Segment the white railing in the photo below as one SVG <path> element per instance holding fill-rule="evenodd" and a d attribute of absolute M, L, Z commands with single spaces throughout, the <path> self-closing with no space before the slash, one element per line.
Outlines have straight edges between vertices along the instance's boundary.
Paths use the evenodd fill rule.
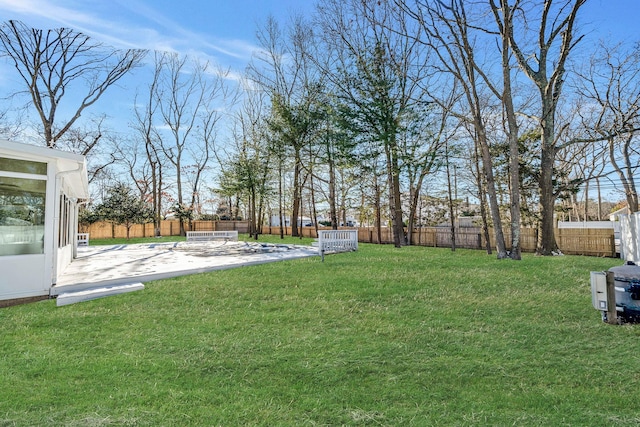
<path fill-rule="evenodd" d="M 88 246 L 89 244 L 89 233 L 77 233 L 77 246 Z"/>
<path fill-rule="evenodd" d="M 186 241 L 204 241 L 217 240 L 234 241 L 238 241 L 238 231 L 234 230 L 235 231 L 186 231 Z"/>
<path fill-rule="evenodd" d="M 318 250 L 320 255 L 324 258 L 324 254 L 341 252 L 354 251 L 358 249 L 358 230 L 318 230 Z"/>

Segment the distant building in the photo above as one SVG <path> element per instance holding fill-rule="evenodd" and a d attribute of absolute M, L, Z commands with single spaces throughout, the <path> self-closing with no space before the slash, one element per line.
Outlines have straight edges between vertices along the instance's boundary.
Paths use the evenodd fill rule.
<path fill-rule="evenodd" d="M 609 214 L 609 217 L 610 221 L 619 221 L 619 215 L 627 215 L 629 214 L 629 210 L 628 206 L 626 206 L 613 212 Z"/>
<path fill-rule="evenodd" d="M 304 217 L 299 217 L 298 226 L 313 226 L 313 222 L 311 218 L 306 216 L 302 216 Z M 280 215 L 272 215 L 270 221 L 270 226 L 275 227 L 280 227 Z M 291 227 L 291 218 L 288 216 L 284 216 L 284 227 Z"/>
<path fill-rule="evenodd" d="M 270 223 L 269 225 L 273 227 L 279 227 L 281 224 L 281 219 L 279 215 L 272 215 L 270 219 Z M 284 216 L 284 226 L 288 228 L 291 224 L 290 219 L 288 216 Z"/>
<path fill-rule="evenodd" d="M 76 255 L 77 243 L 78 207 L 81 202 L 89 197 L 86 162 L 84 156 L 47 148 L 0 140 L 0 272 L 0 300 L 5 300 L 47 296 L 61 274 Z"/>

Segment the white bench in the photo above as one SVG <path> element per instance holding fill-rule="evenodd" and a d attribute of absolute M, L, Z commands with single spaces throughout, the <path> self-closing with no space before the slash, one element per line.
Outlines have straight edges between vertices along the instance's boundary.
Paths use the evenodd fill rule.
<path fill-rule="evenodd" d="M 77 246 L 88 246 L 89 244 L 89 233 L 77 233 Z"/>
<path fill-rule="evenodd" d="M 358 249 L 358 230 L 318 230 L 318 236 L 317 243 L 319 254 L 324 258 L 324 254 L 329 253 L 333 253 L 355 251 Z"/>
<path fill-rule="evenodd" d="M 215 240 L 234 241 L 238 241 L 238 231 L 186 231 L 186 241 L 208 241 Z"/>

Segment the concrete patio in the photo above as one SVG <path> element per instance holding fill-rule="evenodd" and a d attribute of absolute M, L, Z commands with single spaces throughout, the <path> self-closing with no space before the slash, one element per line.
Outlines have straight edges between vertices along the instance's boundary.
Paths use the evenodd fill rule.
<path fill-rule="evenodd" d="M 179 242 L 78 247 L 78 257 L 64 270 L 57 284 L 51 288 L 51 297 L 64 293 L 81 291 L 93 288 L 144 282 L 191 274 L 292 259 L 309 257 L 318 255 L 317 249 L 310 246 L 271 244 L 256 242 Z"/>

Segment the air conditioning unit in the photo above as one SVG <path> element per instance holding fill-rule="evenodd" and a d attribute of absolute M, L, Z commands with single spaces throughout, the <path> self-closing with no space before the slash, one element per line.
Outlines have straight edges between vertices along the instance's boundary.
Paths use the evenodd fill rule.
<path fill-rule="evenodd" d="M 640 266 L 628 260 L 624 265 L 613 267 L 608 270 L 612 274 L 614 279 L 614 291 L 616 311 L 618 318 L 621 323 L 640 323 Z M 591 280 L 592 302 L 594 308 L 602 312 L 603 320 L 607 321 L 606 313 L 608 309 L 607 281 L 605 272 L 591 272 Z"/>

